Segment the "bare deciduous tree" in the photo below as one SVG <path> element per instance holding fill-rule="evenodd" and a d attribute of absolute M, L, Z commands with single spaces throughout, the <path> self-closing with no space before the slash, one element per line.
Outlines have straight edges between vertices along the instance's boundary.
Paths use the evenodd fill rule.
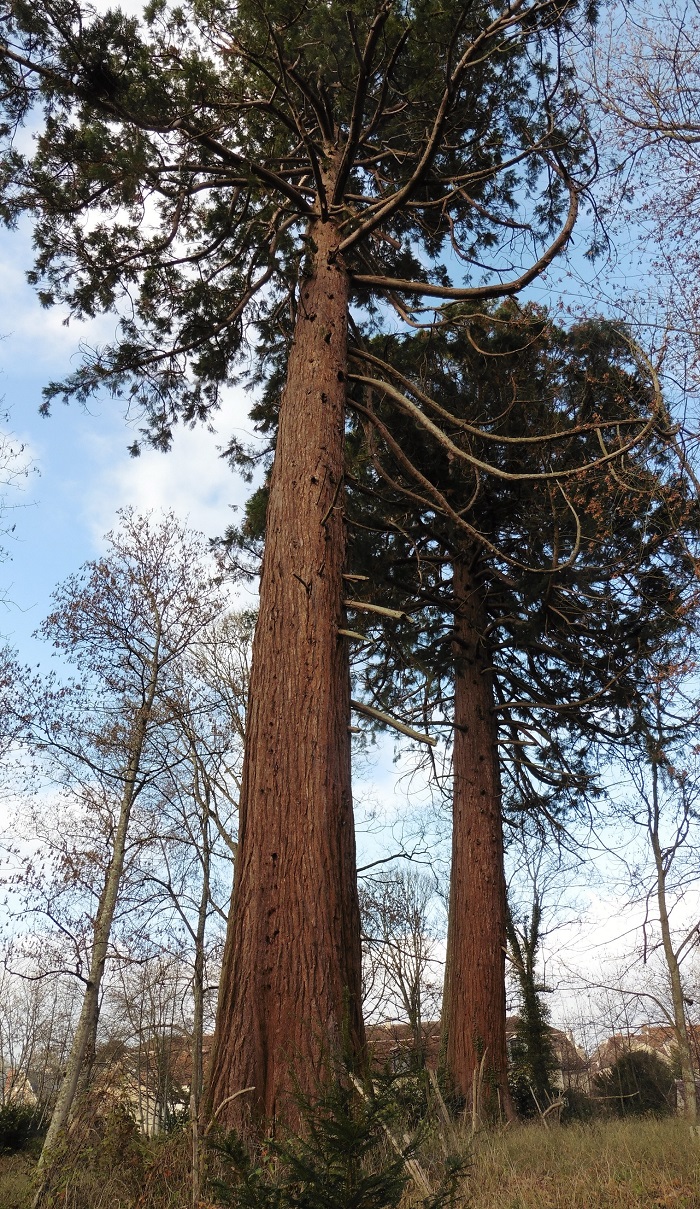
<path fill-rule="evenodd" d="M 616 254 L 625 263 L 634 260 L 651 270 L 632 287 L 629 274 L 607 273 L 607 288 L 618 310 L 645 331 L 649 344 L 665 355 L 673 355 L 674 367 L 697 392 L 700 367 L 700 292 L 698 288 L 700 261 L 700 16 L 696 5 L 667 0 L 658 5 L 639 5 L 632 11 L 623 4 L 611 6 L 592 37 L 589 78 L 593 118 L 599 128 L 600 152 L 604 171 L 599 184 L 604 220 Z M 576 61 L 579 72 L 583 66 L 580 53 Z"/>
<path fill-rule="evenodd" d="M 365 955 L 366 1010 L 379 1018 L 409 1022 L 412 1038 L 412 1058 L 417 1070 L 424 1066 L 426 1055 L 425 1023 L 437 1019 L 441 994 L 442 970 L 435 919 L 436 909 L 436 879 L 409 868 L 400 867 L 377 875 L 363 884 L 360 899 Z"/>
<path fill-rule="evenodd" d="M 682 965 L 700 944 L 700 921 L 688 913 L 688 899 L 698 883 L 697 863 L 700 850 L 700 832 L 698 828 L 698 806 L 700 802 L 697 714 L 684 715 L 678 678 L 665 669 L 649 690 L 649 710 L 637 720 L 639 741 L 626 749 L 623 757 L 634 791 L 624 810 L 626 820 L 641 830 L 648 854 L 633 870 L 635 885 L 644 892 L 645 908 L 643 960 L 657 946 L 664 957 L 670 1004 L 664 1011 L 673 1027 L 683 1083 L 685 1114 L 691 1122 L 697 1121 L 696 1064 L 686 1006 L 689 1002 Z"/>
<path fill-rule="evenodd" d="M 81 1079 L 88 1073 L 95 1052 L 101 988 L 130 840 L 130 825 L 141 796 L 153 783 L 168 757 L 162 743 L 163 727 L 171 718 L 170 698 L 178 685 L 182 661 L 196 638 L 223 608 L 222 594 L 214 587 L 204 546 L 198 536 L 187 533 L 171 514 L 158 521 L 127 511 L 120 514 L 120 528 L 108 535 L 106 556 L 88 564 L 54 593 L 55 608 L 40 631 L 82 673 L 82 684 L 64 689 L 53 687 L 34 700 L 33 739 L 49 771 L 71 794 L 78 785 L 85 804 L 100 807 L 106 827 L 92 842 L 100 851 L 101 884 L 95 888 L 84 972 L 80 974 L 84 987 L 82 1007 L 42 1152 L 41 1168 L 44 1172 L 59 1136 L 67 1124 Z M 89 847 L 76 857 L 64 846 L 60 860 L 62 872 L 69 880 L 82 877 L 94 856 Z M 37 1204 L 45 1192 L 45 1183 L 38 1189 Z"/>

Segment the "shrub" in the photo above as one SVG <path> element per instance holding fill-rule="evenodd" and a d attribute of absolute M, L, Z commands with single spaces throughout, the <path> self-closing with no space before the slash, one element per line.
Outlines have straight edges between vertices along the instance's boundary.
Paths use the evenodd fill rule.
<path fill-rule="evenodd" d="M 594 1084 L 597 1095 L 604 1098 L 612 1110 L 620 1117 L 652 1114 L 656 1116 L 668 1115 L 671 1110 L 671 1091 L 674 1082 L 671 1067 L 655 1053 L 640 1050 L 624 1053 L 607 1072 L 596 1077 Z"/>
<path fill-rule="evenodd" d="M 46 1202 L 48 1206 L 74 1206 L 78 1209 L 124 1209 L 136 1204 L 144 1182 L 148 1150 L 127 1107 L 116 1105 L 103 1112 L 90 1112 L 86 1103 L 57 1144 L 46 1172 Z"/>
<path fill-rule="evenodd" d="M 252 1153 L 234 1132 L 215 1146 L 233 1178 L 231 1182 L 217 1181 L 214 1187 L 220 1203 L 242 1209 L 329 1209 L 342 1205 L 350 1209 L 391 1209 L 400 1203 L 407 1180 L 402 1156 L 386 1154 L 386 1141 L 382 1128 L 389 1106 L 375 1097 L 365 1101 L 340 1083 L 321 1096 L 314 1105 L 302 1100 L 300 1106 L 303 1123 L 303 1133 L 269 1141 Z"/>
<path fill-rule="evenodd" d="M 565 1093 L 565 1104 L 560 1119 L 562 1124 L 570 1124 L 576 1122 L 582 1123 L 589 1122 L 600 1115 L 600 1102 L 586 1092 L 578 1089 L 568 1089 Z"/>
<path fill-rule="evenodd" d="M 321 1093 L 315 1102 L 297 1096 L 302 1124 L 299 1133 L 268 1141 L 252 1152 L 234 1132 L 213 1144 L 230 1176 L 212 1183 L 212 1190 L 219 1204 L 245 1209 L 357 1209 L 397 1209 L 409 1181 L 407 1162 L 415 1154 L 415 1143 L 407 1142 L 401 1154 L 396 1152 L 387 1137 L 387 1128 L 406 1138 L 396 1121 L 397 1111 L 391 1085 L 375 1087 L 363 1097 L 342 1081 Z M 440 1184 L 421 1201 L 426 1209 L 443 1209 L 456 1203 L 466 1163 L 459 1155 L 446 1159 Z"/>
<path fill-rule="evenodd" d="M 28 1148 L 31 1144 L 42 1132 L 36 1109 L 30 1106 L 10 1102 L 0 1106 L 0 1152 L 16 1152 Z"/>

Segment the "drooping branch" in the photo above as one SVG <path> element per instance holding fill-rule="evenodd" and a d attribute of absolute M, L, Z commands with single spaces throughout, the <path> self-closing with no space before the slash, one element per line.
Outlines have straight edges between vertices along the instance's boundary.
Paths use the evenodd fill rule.
<path fill-rule="evenodd" d="M 617 460 L 640 443 L 653 427 L 656 418 L 653 414 L 643 425 L 639 433 L 616 450 L 602 454 L 598 458 L 575 467 L 543 472 L 513 472 L 504 470 L 497 466 L 483 461 L 454 443 L 446 433 L 435 424 L 404 394 L 387 382 L 362 375 L 348 374 L 350 380 L 359 382 L 391 398 L 453 456 L 484 473 L 503 480 L 512 482 L 541 481 L 557 481 L 576 477 L 601 465 Z"/>
<path fill-rule="evenodd" d="M 568 428 L 543 433 L 532 436 L 523 435 L 511 436 L 506 432 L 494 433 L 483 427 L 477 427 L 446 409 L 408 378 L 395 366 L 364 349 L 353 345 L 351 353 L 352 358 L 368 362 L 399 383 L 419 400 L 452 426 L 479 439 L 502 445 L 542 445 L 564 441 L 572 437 L 600 431 L 601 427 L 617 428 L 643 424 L 639 417 L 615 417 L 608 420 L 574 425 Z M 493 353 L 476 346 L 471 337 L 468 322 L 463 325 L 470 343 L 481 356 L 505 357 L 514 358 L 513 350 Z M 658 376 L 654 377 L 650 376 L 654 386 L 655 405 L 652 410 L 655 415 L 661 408 L 662 396 Z M 523 349 L 517 350 L 518 354 L 536 343 L 537 337 L 533 337 Z M 614 456 L 620 456 L 628 450 L 614 450 Z M 490 323 L 496 321 L 489 316 Z"/>
<path fill-rule="evenodd" d="M 484 300 L 511 297 L 521 292 L 544 272 L 568 243 L 574 228 L 579 210 L 579 188 L 572 182 L 567 182 L 569 191 L 569 206 L 565 221 L 557 236 L 542 255 L 526 270 L 516 278 L 510 281 L 470 287 L 456 287 L 380 275 L 352 273 L 353 283 L 361 287 L 367 287 L 384 292 L 391 292 L 437 298 L 446 301 Z"/>

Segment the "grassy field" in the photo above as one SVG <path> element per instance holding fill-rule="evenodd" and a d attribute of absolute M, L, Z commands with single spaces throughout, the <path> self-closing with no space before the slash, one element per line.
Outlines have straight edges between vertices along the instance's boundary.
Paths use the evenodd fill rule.
<path fill-rule="evenodd" d="M 35 1161 L 23 1154 L 14 1154 L 6 1155 L 0 1154 L 0 1209 L 26 1209 L 30 1204 L 30 1181 Z"/>
<path fill-rule="evenodd" d="M 483 1135 L 475 1140 L 472 1167 L 468 1180 L 470 1209 L 700 1209 L 700 1136 L 681 1121 L 644 1119 L 638 1121 L 610 1122 L 545 1130 L 539 1125 L 525 1126 L 498 1134 Z"/>
<path fill-rule="evenodd" d="M 534 1125 L 478 1136 L 473 1145 L 472 1158 L 459 1209 L 696 1209 L 700 1209 L 700 1136 L 681 1121 L 640 1120 L 545 1129 Z M 166 1189 L 162 1180 L 147 1180 L 153 1193 L 133 1199 L 117 1176 L 111 1187 L 76 1187 L 65 1197 L 67 1209 L 164 1209 L 188 1209 L 189 1199 L 184 1167 L 176 1162 Z M 22 1155 L 0 1156 L 0 1209 L 30 1209 L 32 1160 Z M 406 1209 L 421 1203 L 407 1190 Z M 156 1166 L 161 1166 L 166 1156 L 162 1147 Z M 210 1201 L 204 1200 L 201 1209 L 215 1209 Z"/>

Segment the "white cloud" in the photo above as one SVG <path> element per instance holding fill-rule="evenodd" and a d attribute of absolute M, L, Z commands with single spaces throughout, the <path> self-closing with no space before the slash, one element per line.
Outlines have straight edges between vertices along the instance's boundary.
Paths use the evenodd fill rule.
<path fill-rule="evenodd" d="M 79 343 L 98 344 L 113 337 L 116 324 L 114 316 L 101 317 L 89 322 L 73 322 L 66 324 L 67 309 L 59 306 L 47 309 L 41 306 L 34 290 L 27 282 L 25 274 L 34 261 L 29 225 L 24 221 L 17 230 L 0 233 L 0 253 L 2 257 L 3 271 L 0 277 L 0 314 L 2 318 L 0 334 L 4 343 L 2 354 L 4 365 L 10 360 L 21 363 L 28 359 L 34 372 L 44 365 L 55 372 L 57 361 L 65 363 L 66 356 L 78 355 Z"/>
<path fill-rule="evenodd" d="M 59 406 L 53 408 L 54 419 L 47 428 L 37 420 L 36 409 L 41 399 L 41 386 L 50 378 L 63 377 L 81 357 L 80 342 L 95 345 L 114 338 L 115 316 L 102 316 L 90 323 L 64 324 L 64 308 L 42 309 L 26 281 L 25 271 L 32 258 L 29 232 L 23 227 L 0 238 L 4 272 L 0 280 L 0 336 L 0 388 L 11 411 L 11 427 L 20 429 L 22 440 L 30 439 L 36 462 L 50 476 L 60 476 L 72 496 L 91 539 L 99 547 L 103 534 L 113 526 L 117 508 L 130 505 L 140 510 L 172 509 L 180 518 L 209 536 L 221 535 L 232 518 L 231 505 L 242 506 L 251 489 L 219 456 L 234 431 L 245 443 L 254 439 L 247 416 L 252 400 L 241 389 L 228 391 L 222 411 L 215 417 L 221 431 L 212 434 L 201 427 L 175 431 L 173 447 L 168 454 L 146 449 L 138 459 L 129 458 L 126 447 L 134 438 L 113 400 L 95 400 L 83 415 L 76 406 L 67 416 Z M 40 495 L 46 495 L 49 485 L 44 476 Z"/>
<path fill-rule="evenodd" d="M 138 510 L 171 510 L 183 520 L 209 537 L 221 535 L 234 516 L 230 506 L 241 506 L 252 489 L 221 459 L 220 450 L 228 433 L 212 433 L 201 427 L 191 430 L 176 429 L 172 449 L 166 454 L 148 448 L 137 458 L 131 458 L 123 447 L 116 450 L 113 438 L 91 435 L 88 442 L 90 455 L 99 470 L 91 478 L 84 505 L 86 521 L 96 543 L 113 524 L 116 511 L 119 507 L 131 505 Z M 239 430 L 244 427 L 248 399 L 237 392 L 232 398 L 228 422 Z"/>

